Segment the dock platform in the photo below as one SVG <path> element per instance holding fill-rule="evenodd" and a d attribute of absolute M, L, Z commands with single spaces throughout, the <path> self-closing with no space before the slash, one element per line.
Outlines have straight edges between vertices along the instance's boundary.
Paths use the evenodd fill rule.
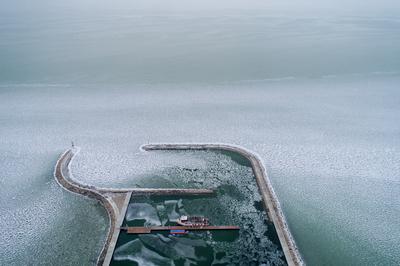
<path fill-rule="evenodd" d="M 154 226 L 150 227 L 122 227 L 119 229 L 124 230 L 129 234 L 148 234 L 152 232 L 153 231 L 162 231 L 179 230 L 198 231 L 219 230 L 238 230 L 241 228 L 238 226 L 205 226 L 201 227 L 185 226 Z"/>

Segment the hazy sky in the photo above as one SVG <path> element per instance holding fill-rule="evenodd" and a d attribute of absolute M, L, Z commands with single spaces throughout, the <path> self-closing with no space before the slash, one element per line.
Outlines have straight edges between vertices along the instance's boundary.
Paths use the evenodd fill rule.
<path fill-rule="evenodd" d="M 256 80 L 272 78 L 336 75 L 354 73 L 399 72 L 400 38 L 400 0 L 216 0 L 34 0 L 0 0 L 0 82 L 31 82 L 35 81 L 72 82 L 164 82 L 199 81 Z"/>
<path fill-rule="evenodd" d="M 25 11 L 48 11 L 68 9 L 89 10 L 94 9 L 109 10 L 116 9 L 156 11 L 192 11 L 235 10 L 239 11 L 244 10 L 253 10 L 269 12 L 275 12 L 291 14 L 295 13 L 312 16 L 325 15 L 325 14 L 334 15 L 380 15 L 395 16 L 400 15 L 400 0 L 171 0 L 167 1 L 163 0 L 70 0 L 40 0 L 36 1 L 26 0 L 2 0 L 0 4 L 0 10 Z"/>

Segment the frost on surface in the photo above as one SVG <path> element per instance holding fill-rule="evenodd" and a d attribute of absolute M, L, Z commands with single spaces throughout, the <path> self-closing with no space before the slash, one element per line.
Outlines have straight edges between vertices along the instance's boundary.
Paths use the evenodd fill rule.
<path fill-rule="evenodd" d="M 114 257 L 115 260 L 126 260 L 138 263 L 138 265 L 146 265 L 155 266 L 161 265 L 159 266 L 168 265 L 174 265 L 171 260 L 160 255 L 156 252 L 146 247 L 142 242 L 136 239 L 119 247 L 115 250 Z"/>
<path fill-rule="evenodd" d="M 1 84 L 0 89 L 0 236 L 0 264 L 28 264 L 33 261 L 58 265 L 68 262 L 78 264 L 94 261 L 107 228 L 107 217 L 95 203 L 64 191 L 54 182 L 53 169 L 56 159 L 73 142 L 82 148 L 72 166 L 74 178 L 91 185 L 123 187 L 132 186 L 195 187 L 217 185 L 227 201 L 243 197 L 242 192 L 234 189 L 233 183 L 210 182 L 198 172 L 208 168 L 208 161 L 200 156 L 138 151 L 141 144 L 152 142 L 221 142 L 241 145 L 259 154 L 267 169 L 295 239 L 306 261 L 318 265 L 329 263 L 363 265 L 379 264 L 400 265 L 400 237 L 398 196 L 400 192 L 400 145 L 399 138 L 400 96 L 398 76 L 339 76 L 313 80 L 261 81 L 247 81 L 223 84 L 141 84 L 112 86 L 101 84 L 75 85 L 27 84 Z M 253 190 L 252 185 L 241 182 L 242 190 Z M 91 230 L 77 230 L 76 223 Z M 234 207 L 251 210 L 250 205 Z M 163 224 L 168 218 L 167 214 L 160 219 Z M 196 175 L 192 184 L 188 177 Z M 239 173 L 234 179 L 243 179 Z M 154 206 L 158 210 L 166 207 Z"/>
<path fill-rule="evenodd" d="M 151 225 L 159 225 L 161 224 L 157 214 L 156 209 L 151 206 L 150 204 L 144 203 L 133 203 L 128 206 L 125 218 L 128 221 L 139 221 L 143 220 L 145 221 L 144 226 Z"/>
<path fill-rule="evenodd" d="M 165 197 L 159 196 L 149 197 L 132 197 L 125 220 L 128 226 L 145 226 L 156 217 L 162 221 L 162 225 L 175 225 L 176 220 L 182 215 L 199 215 L 207 217 L 213 225 L 237 225 L 241 228 L 239 232 L 220 231 L 208 232 L 200 232 L 192 231 L 186 236 L 174 237 L 167 234 L 125 235 L 119 241 L 119 245 L 124 246 L 123 242 L 131 243 L 139 241 L 166 258 L 173 259 L 175 263 L 181 262 L 190 263 L 201 263 L 198 265 L 209 265 L 219 263 L 227 265 L 236 263 L 250 265 L 266 264 L 275 265 L 285 265 L 285 260 L 274 226 L 265 213 L 254 175 L 246 159 L 233 153 L 208 151 L 177 151 L 165 152 L 165 156 L 181 157 L 181 163 L 171 167 L 162 168 L 157 175 L 179 187 L 216 188 L 216 196 L 208 197 Z M 202 163 L 189 166 L 185 161 L 186 157 L 191 162 L 194 158 Z M 137 212 L 136 216 L 140 216 L 143 221 L 132 221 L 133 211 Z M 118 253 L 115 258 L 116 261 L 124 260 Z M 147 185 L 145 179 L 143 185 Z"/>

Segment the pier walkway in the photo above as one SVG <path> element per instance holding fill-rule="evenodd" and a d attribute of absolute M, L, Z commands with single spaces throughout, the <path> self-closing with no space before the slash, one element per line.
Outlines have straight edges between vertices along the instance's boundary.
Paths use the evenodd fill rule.
<path fill-rule="evenodd" d="M 107 266 L 110 264 L 115 247 L 120 231 L 120 227 L 123 223 L 128 204 L 132 195 L 175 195 L 179 196 L 194 195 L 213 195 L 215 190 L 207 189 L 196 189 L 162 188 L 158 189 L 154 188 L 119 188 L 115 189 L 99 188 L 90 185 L 79 183 L 73 179 L 70 167 L 70 165 L 74 157 L 80 150 L 78 147 L 74 147 L 63 153 L 57 162 L 54 173 L 55 178 L 58 184 L 66 190 L 78 194 L 95 199 L 100 202 L 107 211 L 110 223 L 108 233 L 104 244 L 97 261 L 97 265 L 102 265 Z"/>
<path fill-rule="evenodd" d="M 75 155 L 79 152 L 79 148 L 71 148 L 62 154 L 56 165 L 54 175 L 58 184 L 65 189 L 71 192 L 83 195 L 98 200 L 106 209 L 110 219 L 109 231 L 102 250 L 98 258 L 97 265 L 109 265 L 111 260 L 129 202 L 132 195 L 154 194 L 157 195 L 209 195 L 215 192 L 209 189 L 155 189 L 137 188 L 115 189 L 99 188 L 79 183 L 75 180 L 73 180 L 70 168 L 70 164 Z M 265 169 L 260 158 L 252 152 L 241 147 L 227 144 L 148 144 L 141 147 L 142 151 L 165 150 L 218 150 L 234 152 L 243 156 L 250 162 L 259 189 L 262 196 L 265 210 L 273 223 L 277 232 L 286 259 L 289 266 L 305 265 L 303 261 L 292 236 L 281 208 Z M 179 229 L 185 229 L 180 226 Z"/>
<path fill-rule="evenodd" d="M 241 228 L 237 226 L 205 226 L 201 227 L 185 226 L 152 226 L 150 227 L 121 227 L 120 229 L 125 231 L 129 234 L 147 234 L 152 232 L 153 231 L 164 231 L 177 230 L 198 231 L 219 230 L 238 230 Z"/>

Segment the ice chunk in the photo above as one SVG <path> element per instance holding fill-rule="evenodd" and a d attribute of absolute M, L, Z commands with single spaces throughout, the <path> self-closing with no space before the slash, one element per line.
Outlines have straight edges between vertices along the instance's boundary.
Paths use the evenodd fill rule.
<path fill-rule="evenodd" d="M 176 200 L 168 200 L 164 202 L 166 213 L 168 217 L 169 221 L 174 222 L 178 220 L 178 219 L 181 215 L 179 211 L 178 205 L 178 201 Z"/>
<path fill-rule="evenodd" d="M 176 260 L 177 259 L 187 259 L 195 261 L 203 261 L 205 258 L 199 255 L 196 251 L 197 248 L 207 248 L 208 246 L 204 240 L 200 239 L 193 239 L 185 237 L 172 237 L 167 238 L 160 234 L 158 235 L 142 235 L 138 237 L 144 244 L 146 246 L 157 252 L 157 253 L 169 258 Z"/>
<path fill-rule="evenodd" d="M 130 203 L 128 207 L 126 215 L 126 220 L 129 221 L 137 221 L 144 220 L 146 225 L 161 225 L 161 224 L 157 211 L 151 204 L 145 203 Z"/>
<path fill-rule="evenodd" d="M 138 239 L 129 242 L 117 248 L 114 253 L 114 260 L 119 261 L 130 261 L 138 263 L 140 265 L 150 265 L 148 266 L 157 265 L 164 266 L 170 265 L 174 265 L 173 261 L 170 259 L 162 256 L 156 252 L 144 246 L 142 242 Z"/>

